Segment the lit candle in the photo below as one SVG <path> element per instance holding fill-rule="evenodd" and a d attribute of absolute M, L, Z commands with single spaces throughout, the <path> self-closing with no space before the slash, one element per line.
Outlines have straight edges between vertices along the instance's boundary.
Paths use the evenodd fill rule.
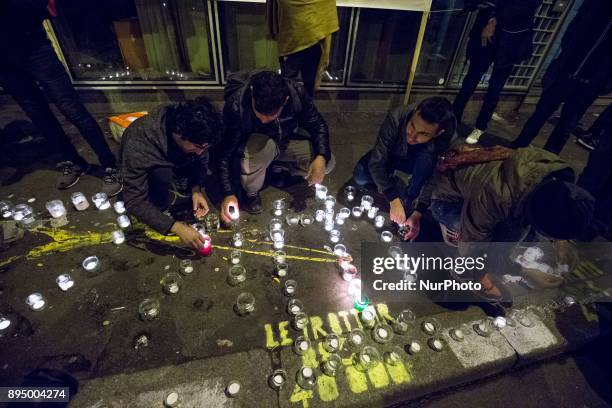
<path fill-rule="evenodd" d="M 372 196 L 368 195 L 364 195 L 361 200 L 361 206 L 363 209 L 364 210 L 368 211 L 372 206 L 374 202 L 374 198 Z"/>
<path fill-rule="evenodd" d="M 13 204 L 7 201 L 0 201 L 0 213 L 3 219 L 13 218 Z"/>
<path fill-rule="evenodd" d="M 346 256 L 346 246 L 342 244 L 336 244 L 334 247 L 333 251 L 335 255 L 339 257 L 343 257 Z"/>
<path fill-rule="evenodd" d="M 284 200 L 280 199 L 279 200 L 275 200 L 273 203 L 273 212 L 275 216 L 279 216 L 283 214 L 282 213 L 285 207 L 285 203 Z"/>
<path fill-rule="evenodd" d="M 332 220 L 331 222 L 326 221 L 324 225 L 324 230 L 328 232 L 331 232 L 334 228 L 335 224 Z"/>
<path fill-rule="evenodd" d="M 347 202 L 351 202 L 354 200 L 356 193 L 356 188 L 352 186 L 346 186 L 344 190 Z"/>
<path fill-rule="evenodd" d="M 68 274 L 62 274 L 57 277 L 56 282 L 59 287 L 62 291 L 66 291 L 73 287 L 75 282 L 74 281 L 72 277 Z"/>
<path fill-rule="evenodd" d="M 166 294 L 173 295 L 179 292 L 182 282 L 182 278 L 178 274 L 174 273 L 168 273 L 162 278 L 161 282 L 163 290 Z"/>
<path fill-rule="evenodd" d="M 381 232 L 381 240 L 384 242 L 391 242 L 393 238 L 393 234 L 389 231 L 385 230 Z"/>
<path fill-rule="evenodd" d="M 314 220 L 314 218 L 310 215 L 306 214 L 302 214 L 300 217 L 300 224 L 303 226 L 307 226 L 312 224 Z"/>
<path fill-rule="evenodd" d="M 276 369 L 270 376 L 268 382 L 268 383 L 272 389 L 278 390 L 282 388 L 285 383 L 287 378 L 287 374 L 284 370 L 280 369 Z"/>
<path fill-rule="evenodd" d="M 281 220 L 277 218 L 274 218 L 270 220 L 269 225 L 269 230 L 272 231 L 282 229 L 282 222 Z"/>
<path fill-rule="evenodd" d="M 354 218 L 360 218 L 363 212 L 363 208 L 359 206 L 357 206 L 352 208 L 352 214 Z"/>
<path fill-rule="evenodd" d="M 341 217 L 345 219 L 349 218 L 351 214 L 351 210 L 349 208 L 345 207 L 344 207 L 340 209 L 338 213 Z"/>
<path fill-rule="evenodd" d="M 280 250 L 284 248 L 284 240 L 280 240 L 278 241 L 274 241 L 273 244 L 274 249 L 279 250 Z"/>
<path fill-rule="evenodd" d="M 286 217 L 286 221 L 288 225 L 293 226 L 297 225 L 299 223 L 299 219 L 298 215 L 294 214 L 288 214 Z"/>
<path fill-rule="evenodd" d="M 339 230 L 334 229 L 330 231 L 330 240 L 332 243 L 336 243 L 340 241 L 341 235 Z"/>
<path fill-rule="evenodd" d="M 374 219 L 376 216 L 378 212 L 378 207 L 375 207 L 373 206 L 368 209 L 368 214 L 367 214 L 369 219 Z"/>
<path fill-rule="evenodd" d="M 236 247 L 242 247 L 243 243 L 243 235 L 240 233 L 238 232 L 233 235 L 233 240 L 235 248 Z"/>
<path fill-rule="evenodd" d="M 5 331 L 10 327 L 11 323 L 12 322 L 8 319 L 0 316 L 0 333 L 4 332 Z"/>
<path fill-rule="evenodd" d="M 341 266 L 343 270 L 342 276 L 344 280 L 350 282 L 355 279 L 358 273 L 356 266 L 355 266 L 350 263 L 346 261 L 342 261 Z"/>
<path fill-rule="evenodd" d="M 191 274 L 194 270 L 193 262 L 189 259 L 185 259 L 180 261 L 180 265 L 179 270 L 183 275 L 187 275 Z"/>
<path fill-rule="evenodd" d="M 112 241 L 115 245 L 119 245 L 125 242 L 125 236 L 122 230 L 115 230 L 111 232 L 111 237 Z"/>
<path fill-rule="evenodd" d="M 117 217 L 117 224 L 122 228 L 126 228 L 130 226 L 131 224 L 131 222 L 128 216 L 124 214 Z"/>
<path fill-rule="evenodd" d="M 292 316 L 295 316 L 303 310 L 303 305 L 301 301 L 297 299 L 292 299 L 288 302 L 287 309 L 288 313 Z"/>
<path fill-rule="evenodd" d="M 233 264 L 239 264 L 241 260 L 241 251 L 235 250 L 233 252 L 232 250 L 230 257 L 232 265 Z"/>
<path fill-rule="evenodd" d="M 335 223 L 338 225 L 343 225 L 345 221 L 345 220 L 340 213 L 337 213 L 335 219 Z"/>
<path fill-rule="evenodd" d="M 66 210 L 61 200 L 52 200 L 46 203 L 46 207 L 48 211 L 53 218 L 58 218 L 66 215 Z"/>
<path fill-rule="evenodd" d="M 326 209 L 333 209 L 336 203 L 336 199 L 331 195 L 329 195 L 325 198 L 325 202 L 324 204 Z"/>
<path fill-rule="evenodd" d="M 114 209 L 117 214 L 121 214 L 125 213 L 126 209 L 125 210 L 125 205 L 123 201 L 116 201 L 113 206 Z"/>
<path fill-rule="evenodd" d="M 93 272 L 97 270 L 100 266 L 100 262 L 96 255 L 90 256 L 85 258 L 82 263 L 83 268 L 88 272 Z"/>
<path fill-rule="evenodd" d="M 283 277 L 287 276 L 288 270 L 288 264 L 284 263 L 277 263 L 276 268 L 276 270 L 277 276 L 282 278 Z"/>
<path fill-rule="evenodd" d="M 278 251 L 275 251 L 273 256 L 274 258 L 274 262 L 278 264 L 281 263 L 285 263 L 286 258 L 286 254 L 285 252 L 281 250 L 276 250 Z"/>
<path fill-rule="evenodd" d="M 500 316 L 499 316 L 495 318 L 494 322 L 494 326 L 499 329 L 503 328 L 507 325 L 507 321 L 504 317 Z"/>
<path fill-rule="evenodd" d="M 373 339 L 378 343 L 384 344 L 388 342 L 392 339 L 393 335 L 392 328 L 385 324 L 378 324 L 373 327 L 372 335 Z"/>
<path fill-rule="evenodd" d="M 93 200 L 94 204 L 98 210 L 104 210 L 109 209 L 111 205 L 107 195 L 106 193 L 100 192 L 101 193 L 96 193 L 92 198 L 92 202 Z"/>
<path fill-rule="evenodd" d="M 37 293 L 32 293 L 27 297 L 26 302 L 30 309 L 34 311 L 40 311 L 44 309 L 46 305 L 46 301 L 42 295 L 43 294 Z"/>
<path fill-rule="evenodd" d="M 374 326 L 375 322 L 375 315 L 373 311 L 372 312 L 371 307 L 369 307 L 361 311 L 359 316 L 362 323 L 364 327 L 368 328 L 372 328 Z"/>
<path fill-rule="evenodd" d="M 294 352 L 299 355 L 304 355 L 310 348 L 310 343 L 305 337 L 301 336 L 294 341 Z"/>
<path fill-rule="evenodd" d="M 374 223 L 376 228 L 382 228 L 384 225 L 385 220 L 384 216 L 380 215 L 377 215 L 374 219 Z"/>
<path fill-rule="evenodd" d="M 315 184 L 315 195 L 318 201 L 324 201 L 327 195 L 328 190 L 327 187 L 319 184 Z"/>
<path fill-rule="evenodd" d="M 301 312 L 298 312 L 294 317 L 292 324 L 293 328 L 297 330 L 302 330 L 307 326 L 308 322 L 308 317 L 305 313 Z"/>
<path fill-rule="evenodd" d="M 201 234 L 204 241 L 203 245 L 199 248 L 199 254 L 206 257 L 211 255 L 212 253 L 213 248 L 212 241 L 209 235 L 205 234 Z"/>
<path fill-rule="evenodd" d="M 71 195 L 71 199 L 72 203 L 76 210 L 81 211 L 85 210 L 89 207 L 89 203 L 87 199 L 83 193 L 81 192 L 76 192 Z"/>
<path fill-rule="evenodd" d="M 290 297 L 294 295 L 297 289 L 297 282 L 294 280 L 287 280 L 284 284 L 283 293 L 285 296 L 289 296 Z"/>
<path fill-rule="evenodd" d="M 318 222 L 322 222 L 325 218 L 325 213 L 323 210 L 319 209 L 315 211 L 315 220 Z"/>

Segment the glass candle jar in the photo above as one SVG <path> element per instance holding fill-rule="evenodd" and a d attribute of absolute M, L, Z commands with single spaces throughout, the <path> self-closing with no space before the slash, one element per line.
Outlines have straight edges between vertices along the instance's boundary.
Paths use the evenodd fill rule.
<path fill-rule="evenodd" d="M 64 206 L 63 202 L 60 200 L 51 200 L 46 203 L 46 208 L 50 214 L 53 218 L 58 218 L 66 215 L 66 209 Z"/>
<path fill-rule="evenodd" d="M 299 336 L 294 340 L 293 347 L 293 351 L 298 355 L 302 355 L 306 354 L 308 350 L 310 350 L 311 346 L 311 342 L 306 338 L 303 336 Z"/>
<path fill-rule="evenodd" d="M 203 256 L 210 256 L 212 253 L 213 248 L 212 241 L 212 240 L 209 235 L 208 235 L 204 233 L 200 233 L 204 241 L 204 242 L 200 248 L 199 247 L 198 253 Z"/>
<path fill-rule="evenodd" d="M 11 202 L 7 201 L 0 201 L 0 215 L 4 221 L 5 220 L 6 220 L 13 217 L 13 210 L 14 208 Z"/>
<path fill-rule="evenodd" d="M 355 351 L 361 349 L 364 345 L 366 340 L 366 336 L 363 330 L 355 328 L 347 336 L 347 343 L 351 350 Z"/>
<path fill-rule="evenodd" d="M 282 369 L 277 369 L 273 371 L 268 380 L 268 383 L 271 388 L 275 390 L 279 390 L 284 386 L 287 381 L 288 376 L 287 375 L 286 371 Z"/>
<path fill-rule="evenodd" d="M 367 210 L 367 214 L 369 219 L 374 219 L 376 216 L 378 212 L 378 207 L 372 206 Z"/>
<path fill-rule="evenodd" d="M 283 294 L 286 296 L 290 297 L 294 296 L 297 290 L 297 282 L 294 280 L 286 280 L 283 286 Z"/>
<path fill-rule="evenodd" d="M 307 314 L 303 312 L 299 312 L 301 313 L 296 314 L 293 319 L 292 322 L 292 327 L 296 330 L 303 330 L 308 324 L 309 320 Z"/>
<path fill-rule="evenodd" d="M 331 195 L 327 195 L 325 199 L 324 204 L 326 209 L 333 209 L 336 203 L 336 198 Z"/>
<path fill-rule="evenodd" d="M 314 217 L 308 214 L 302 214 L 300 217 L 300 224 L 305 227 L 306 226 L 312 225 L 314 221 Z"/>
<path fill-rule="evenodd" d="M 283 278 L 287 276 L 288 272 L 288 264 L 284 262 L 280 262 L 278 263 L 277 263 L 275 268 L 276 270 L 276 275 L 281 278 Z"/>
<path fill-rule="evenodd" d="M 26 299 L 26 303 L 29 308 L 34 311 L 40 311 L 45 309 L 47 305 L 46 299 L 45 299 L 41 293 L 31 293 Z"/>
<path fill-rule="evenodd" d="M 372 336 L 373 340 L 380 344 L 384 344 L 390 341 L 393 336 L 393 332 L 392 328 L 388 325 L 384 324 L 378 324 L 374 326 L 372 332 Z"/>
<path fill-rule="evenodd" d="M 112 242 L 116 245 L 120 245 L 124 243 L 125 241 L 125 235 L 122 230 L 118 230 L 111 231 L 111 238 Z"/>
<path fill-rule="evenodd" d="M 359 313 L 359 319 L 364 327 L 369 329 L 373 327 L 376 323 L 376 314 L 371 306 L 369 306 Z"/>
<path fill-rule="evenodd" d="M 0 315 L 0 334 L 2 334 L 8 331 L 8 330 L 11 325 L 11 320 L 5 317 Z"/>
<path fill-rule="evenodd" d="M 117 224 L 122 228 L 128 228 L 131 224 L 130 218 L 127 215 L 123 214 L 117 217 Z"/>
<path fill-rule="evenodd" d="M 139 315 L 142 321 L 150 321 L 154 320 L 159 317 L 160 311 L 160 302 L 156 299 L 147 298 L 142 301 L 139 305 Z"/>
<path fill-rule="evenodd" d="M 381 241 L 384 242 L 391 242 L 393 238 L 393 234 L 389 231 L 387 230 L 385 230 L 381 232 Z"/>
<path fill-rule="evenodd" d="M 194 267 L 193 261 L 189 259 L 184 259 L 179 262 L 179 272 L 183 275 L 189 275 L 194 272 L 195 268 Z"/>
<path fill-rule="evenodd" d="M 411 324 L 415 323 L 416 317 L 411 309 L 406 309 L 399 313 L 399 314 L 396 318 L 393 324 L 393 328 L 395 333 L 400 334 L 406 334 Z"/>
<path fill-rule="evenodd" d="M 340 337 L 337 335 L 332 333 L 330 334 L 329 334 L 324 338 L 323 347 L 328 353 L 336 353 L 340 348 Z"/>
<path fill-rule="evenodd" d="M 324 201 L 327 197 L 328 189 L 325 185 L 316 184 L 315 187 L 315 193 L 316 199 L 320 201 Z"/>
<path fill-rule="evenodd" d="M 32 228 L 39 223 L 36 222 L 36 217 L 32 207 L 26 204 L 19 204 L 14 207 L 13 212 L 13 218 L 21 227 L 26 228 Z"/>
<path fill-rule="evenodd" d="M 441 329 L 441 325 L 440 324 L 436 319 L 430 317 L 425 319 L 421 322 L 421 328 L 424 333 L 430 336 L 431 336 L 435 334 Z"/>
<path fill-rule="evenodd" d="M 345 196 L 347 202 L 352 202 L 355 198 L 357 191 L 355 187 L 351 186 L 347 186 L 344 188 L 344 192 Z"/>
<path fill-rule="evenodd" d="M 357 206 L 352 208 L 352 214 L 354 218 L 359 218 L 361 217 L 363 212 L 363 208 L 359 206 Z"/>
<path fill-rule="evenodd" d="M 73 287 L 75 283 L 73 278 L 68 274 L 61 274 L 63 275 L 59 275 L 56 279 L 56 282 L 58 286 L 62 291 L 66 291 Z"/>
<path fill-rule="evenodd" d="M 351 210 L 345 206 L 338 211 L 338 214 L 344 219 L 345 219 L 349 218 L 351 214 Z"/>
<path fill-rule="evenodd" d="M 384 353 L 383 358 L 386 364 L 393 366 L 395 366 L 401 363 L 403 359 L 402 357 L 403 355 L 403 350 L 398 347 L 394 347 L 393 349 Z"/>
<path fill-rule="evenodd" d="M 345 219 L 342 217 L 340 213 L 336 214 L 335 220 L 334 220 L 337 225 L 343 225 L 345 223 Z"/>
<path fill-rule="evenodd" d="M 342 359 L 338 354 L 334 353 L 329 355 L 324 363 L 323 362 L 322 369 L 323 373 L 329 376 L 334 377 L 342 366 Z"/>
<path fill-rule="evenodd" d="M 242 247 L 243 243 L 243 237 L 242 233 L 236 232 L 233 236 L 233 245 L 236 247 Z"/>
<path fill-rule="evenodd" d="M 285 244 L 284 241 L 284 240 L 273 241 L 273 247 L 275 250 L 279 250 L 283 249 Z"/>
<path fill-rule="evenodd" d="M 237 314 L 241 316 L 245 316 L 255 311 L 255 297 L 249 293 L 245 292 L 240 294 L 237 298 L 234 308 Z"/>
<path fill-rule="evenodd" d="M 376 228 L 381 228 L 384 226 L 385 220 L 384 216 L 380 215 L 376 215 L 376 216 L 374 219 L 374 224 Z"/>
<path fill-rule="evenodd" d="M 332 208 L 328 209 L 325 209 L 324 212 L 324 221 L 327 222 L 333 222 L 334 220 L 334 209 Z"/>
<path fill-rule="evenodd" d="M 273 203 L 273 214 L 276 216 L 281 216 L 285 207 L 285 203 L 284 200 L 280 199 L 279 200 L 275 200 Z"/>
<path fill-rule="evenodd" d="M 372 196 L 368 195 L 363 195 L 361 201 L 361 206 L 365 211 L 369 211 L 371 207 L 372 207 L 374 202 L 374 198 Z"/>
<path fill-rule="evenodd" d="M 340 266 L 342 270 L 342 277 L 344 281 L 351 282 L 357 277 L 358 273 L 356 266 L 347 261 L 340 261 Z"/>
<path fill-rule="evenodd" d="M 85 258 L 82 263 L 82 265 L 85 271 L 91 273 L 96 271 L 100 268 L 101 264 L 98 258 L 94 255 L 95 256 L 90 256 Z"/>
<path fill-rule="evenodd" d="M 296 382 L 299 387 L 303 389 L 309 390 L 313 389 L 316 385 L 316 375 L 313 368 L 308 366 L 302 366 L 298 371 L 296 375 Z"/>
<path fill-rule="evenodd" d="M 272 231 L 282 229 L 282 227 L 283 225 L 281 220 L 277 218 L 274 218 L 270 220 L 269 225 L 269 231 Z"/>
<path fill-rule="evenodd" d="M 495 331 L 494 320 L 493 318 L 487 317 L 476 322 L 473 326 L 474 331 L 479 335 L 483 337 L 488 337 Z"/>
<path fill-rule="evenodd" d="M 290 213 L 285 217 L 287 224 L 291 226 L 295 226 L 299 223 L 300 219 L 298 215 L 294 213 Z"/>
<path fill-rule="evenodd" d="M 329 238 L 332 243 L 337 243 L 340 241 L 341 237 L 340 231 L 335 229 L 332 229 L 329 233 Z"/>
<path fill-rule="evenodd" d="M 377 366 L 381 362 L 381 358 L 379 353 L 377 349 L 371 346 L 365 346 L 361 351 L 355 354 L 354 359 L 354 363 L 357 369 L 361 371 L 367 371 Z"/>
<path fill-rule="evenodd" d="M 102 192 L 98 192 L 100 193 L 97 193 L 92 196 L 92 200 L 94 204 L 98 210 L 104 210 L 109 209 L 111 205 L 109 200 L 107 194 Z"/>
<path fill-rule="evenodd" d="M 285 263 L 286 259 L 286 254 L 284 251 L 280 250 L 276 250 L 273 255 L 273 259 L 276 264 Z"/>
<path fill-rule="evenodd" d="M 292 316 L 296 316 L 297 314 L 302 312 L 304 308 L 303 303 L 298 299 L 292 299 L 288 302 L 287 307 L 287 312 Z"/>
<path fill-rule="evenodd" d="M 89 203 L 85 195 L 81 192 L 76 192 L 71 195 L 71 201 L 73 205 L 77 211 L 83 211 L 89 208 Z"/>
<path fill-rule="evenodd" d="M 233 250 L 230 255 L 230 260 L 231 264 L 239 264 L 241 261 L 242 252 L 237 250 Z"/>
<path fill-rule="evenodd" d="M 346 247 L 344 244 L 336 244 L 333 250 L 334 254 L 340 258 L 345 257 L 346 255 L 347 248 Z"/>
<path fill-rule="evenodd" d="M 334 229 L 335 225 L 334 221 L 332 220 L 331 222 L 327 221 L 325 221 L 324 228 L 325 231 L 330 232 Z"/>
<path fill-rule="evenodd" d="M 284 241 L 284 237 L 285 233 L 284 229 L 280 228 L 282 229 L 275 229 L 270 232 L 270 238 L 271 238 L 273 242 L 280 241 Z"/>
<path fill-rule="evenodd" d="M 117 214 L 123 214 L 126 212 L 125 203 L 122 201 L 116 201 L 113 206 L 114 209 Z"/>
<path fill-rule="evenodd" d="M 325 218 L 325 213 L 323 210 L 319 209 L 315 211 L 315 220 L 318 222 L 323 222 Z"/>
<path fill-rule="evenodd" d="M 162 288 L 164 293 L 170 295 L 174 295 L 178 293 L 182 284 L 182 278 L 178 274 L 174 273 L 168 273 L 162 278 L 161 283 Z"/>
<path fill-rule="evenodd" d="M 218 230 L 220 221 L 219 220 L 219 216 L 214 212 L 209 212 L 205 217 L 205 225 L 207 230 L 213 232 Z"/>
<path fill-rule="evenodd" d="M 228 284 L 232 286 L 236 286 L 242 283 L 246 280 L 246 269 L 241 264 L 232 265 L 229 269 L 227 280 Z"/>

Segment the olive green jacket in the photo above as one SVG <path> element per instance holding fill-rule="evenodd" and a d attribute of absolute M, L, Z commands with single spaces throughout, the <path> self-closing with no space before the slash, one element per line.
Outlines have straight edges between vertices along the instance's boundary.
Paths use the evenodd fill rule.
<path fill-rule="evenodd" d="M 553 173 L 560 172 L 569 179 L 573 179 L 573 171 L 569 165 L 554 154 L 531 146 L 514 151 L 508 159 L 466 166 L 444 173 L 436 172 L 416 200 L 417 209 L 427 208 L 432 200 L 455 201 L 463 201 L 459 234 L 461 242 L 474 242 L 489 241 L 494 227 L 503 220 L 510 220 L 522 225 L 526 223 L 524 209 L 526 198 L 536 185 Z"/>

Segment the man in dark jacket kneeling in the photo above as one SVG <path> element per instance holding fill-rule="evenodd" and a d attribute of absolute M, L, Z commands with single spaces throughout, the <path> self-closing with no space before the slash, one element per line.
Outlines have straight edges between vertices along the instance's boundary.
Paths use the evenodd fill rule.
<path fill-rule="evenodd" d="M 228 79 L 225 94 L 224 120 L 226 131 L 219 162 L 219 174 L 221 187 L 225 197 L 221 206 L 221 218 L 228 223 L 239 210 L 237 192 L 241 187 L 247 193 L 241 205 L 245 210 L 253 214 L 260 213 L 263 209 L 259 192 L 263 187 L 267 170 L 272 163 L 283 164 L 271 168 L 273 173 L 287 165 L 290 174 L 297 176 L 304 176 L 309 185 L 321 183 L 325 176 L 334 168 L 334 160 L 330 150 L 328 126 L 301 84 L 288 80 L 271 71 L 253 73 L 238 73 Z M 233 168 L 239 161 L 240 185 L 236 185 L 237 173 Z"/>
<path fill-rule="evenodd" d="M 174 233 L 187 245 L 195 249 L 200 248 L 204 243 L 202 236 L 193 228 L 184 222 L 175 220 L 168 210 L 175 205 L 182 192 L 191 195 L 194 216 L 199 219 L 208 213 L 208 204 L 203 190 L 204 180 L 208 173 L 209 151 L 218 143 L 222 130 L 221 116 L 209 102 L 203 98 L 199 98 L 194 101 L 187 101 L 172 105 L 163 105 L 155 109 L 148 115 L 138 119 L 126 129 L 122 138 L 120 152 L 121 173 L 124 180 L 124 188 L 123 195 L 128 212 L 157 231 L 163 234 Z"/>

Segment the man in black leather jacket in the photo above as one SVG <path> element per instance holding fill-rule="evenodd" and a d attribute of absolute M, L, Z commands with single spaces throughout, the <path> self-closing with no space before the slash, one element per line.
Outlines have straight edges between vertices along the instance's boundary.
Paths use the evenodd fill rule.
<path fill-rule="evenodd" d="M 450 102 L 442 97 L 431 97 L 424 100 L 417 106 L 400 106 L 390 111 L 381 127 L 374 148 L 361 158 L 354 169 L 353 178 L 356 184 L 360 186 L 373 182 L 378 190 L 390 204 L 390 219 L 400 225 L 412 222 L 413 202 L 432 174 L 439 154 L 448 149 L 456 127 L 456 122 Z M 412 174 L 410 184 L 401 191 L 396 184 L 392 174 L 397 170 Z M 418 228 L 418 219 L 408 227 Z"/>
<path fill-rule="evenodd" d="M 219 177 L 222 191 L 225 197 L 221 206 L 221 218 L 228 223 L 234 214 L 238 214 L 239 208 L 237 193 L 241 187 L 247 193 L 242 203 L 246 211 L 254 214 L 262 212 L 262 204 L 259 192 L 263 186 L 267 169 L 273 162 L 285 164 L 292 175 L 304 176 L 309 185 L 321 183 L 334 166 L 334 160 L 330 150 L 328 126 L 302 85 L 282 77 L 278 74 L 270 71 L 264 71 L 255 73 L 237 73 L 230 77 L 226 86 L 224 111 L 225 139 L 221 148 L 219 164 Z M 236 179 L 238 163 L 240 170 L 240 185 L 236 185 Z M 272 167 L 273 172 L 278 168 Z"/>

